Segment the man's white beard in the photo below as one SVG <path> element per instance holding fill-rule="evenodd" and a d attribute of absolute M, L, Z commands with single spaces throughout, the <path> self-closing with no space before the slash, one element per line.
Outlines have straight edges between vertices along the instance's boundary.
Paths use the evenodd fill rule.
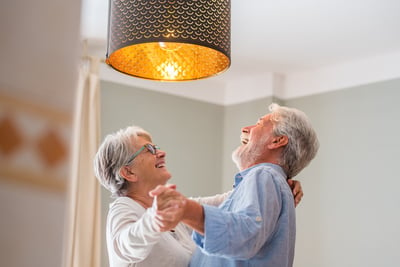
<path fill-rule="evenodd" d="M 239 147 L 235 149 L 232 153 L 232 159 L 233 161 L 236 165 L 239 170 L 242 170 L 241 157 L 241 153 L 242 155 L 243 151 L 240 151 L 241 147 L 240 145 Z"/>
<path fill-rule="evenodd" d="M 254 154 L 252 152 L 251 146 L 247 144 L 248 145 L 243 145 L 234 150 L 232 154 L 232 159 L 235 164 L 236 164 L 237 168 L 241 171 L 245 169 L 250 165 L 248 164 L 254 160 L 253 157 Z"/>
<path fill-rule="evenodd" d="M 247 168 L 255 163 L 260 157 L 264 152 L 262 146 L 256 146 L 252 144 L 248 144 L 246 145 L 242 145 L 235 149 L 232 153 L 232 159 L 235 164 L 236 164 L 237 168 L 241 171 Z"/>

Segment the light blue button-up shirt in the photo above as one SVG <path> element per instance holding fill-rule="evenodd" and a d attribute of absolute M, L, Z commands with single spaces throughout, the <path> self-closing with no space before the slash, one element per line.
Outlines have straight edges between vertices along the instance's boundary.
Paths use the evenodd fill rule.
<path fill-rule="evenodd" d="M 286 176 L 281 167 L 273 164 L 262 163 L 238 173 L 235 177 L 235 191 L 218 207 L 204 205 L 205 219 L 205 232 L 204 236 L 196 232 L 193 233 L 193 239 L 198 246 L 192 258 L 190 266 L 195 267 L 224 267 L 231 266 L 288 267 L 293 266 L 295 239 L 295 211 L 293 195 L 286 180 Z"/>

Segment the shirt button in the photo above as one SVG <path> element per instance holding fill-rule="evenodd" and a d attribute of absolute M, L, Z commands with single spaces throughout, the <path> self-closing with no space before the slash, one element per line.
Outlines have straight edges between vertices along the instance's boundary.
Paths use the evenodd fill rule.
<path fill-rule="evenodd" d="M 259 216 L 258 216 L 254 219 L 258 222 L 262 221 L 262 218 Z"/>

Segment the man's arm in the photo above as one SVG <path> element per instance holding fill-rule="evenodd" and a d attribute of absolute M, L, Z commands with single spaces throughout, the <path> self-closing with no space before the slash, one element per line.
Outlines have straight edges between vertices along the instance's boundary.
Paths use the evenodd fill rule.
<path fill-rule="evenodd" d="M 205 219 L 203 206 L 201 205 L 197 202 L 193 200 L 188 199 L 186 202 L 186 205 L 184 214 L 182 222 L 183 222 L 192 228 L 197 232 L 203 235 L 204 233 L 204 217 Z"/>

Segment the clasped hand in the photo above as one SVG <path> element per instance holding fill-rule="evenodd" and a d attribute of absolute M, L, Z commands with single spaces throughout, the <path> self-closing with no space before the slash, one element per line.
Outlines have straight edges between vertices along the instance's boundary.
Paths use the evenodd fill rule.
<path fill-rule="evenodd" d="M 156 188 L 149 192 L 149 196 L 154 197 L 153 204 L 153 208 L 155 212 L 155 222 L 157 230 L 161 232 L 172 230 L 183 218 L 186 206 L 186 198 L 176 190 L 176 185 L 160 185 L 156 187 Z"/>

